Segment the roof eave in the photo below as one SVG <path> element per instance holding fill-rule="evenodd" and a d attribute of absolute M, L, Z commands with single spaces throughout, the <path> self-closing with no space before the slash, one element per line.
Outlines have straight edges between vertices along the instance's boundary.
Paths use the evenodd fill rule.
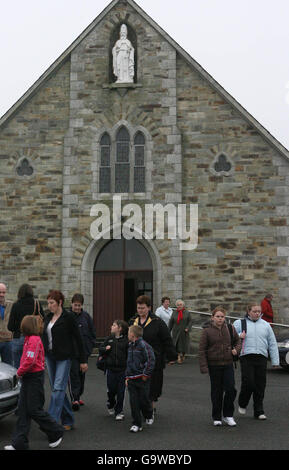
<path fill-rule="evenodd" d="M 175 41 L 140 7 L 132 0 L 126 0 L 152 27 L 169 42 L 185 60 L 189 64 L 195 68 L 199 73 L 223 98 L 227 102 L 241 114 L 243 118 L 259 132 L 269 144 L 273 146 L 279 153 L 289 160 L 289 151 L 263 126 L 236 100 L 206 71 Z M 39 89 L 43 82 L 50 78 L 53 73 L 69 58 L 71 53 L 81 42 L 120 0 L 113 0 L 81 34 L 76 39 L 61 55 L 40 77 L 27 91 L 0 119 L 0 128 L 9 120 L 22 105 L 26 103 L 29 98 Z"/>

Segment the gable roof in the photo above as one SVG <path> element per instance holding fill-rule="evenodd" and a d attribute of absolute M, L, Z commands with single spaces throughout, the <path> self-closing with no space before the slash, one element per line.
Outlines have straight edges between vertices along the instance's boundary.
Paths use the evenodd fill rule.
<path fill-rule="evenodd" d="M 235 99 L 197 62 L 175 41 L 140 7 L 132 0 L 125 0 L 129 5 L 133 8 L 161 35 L 166 39 L 186 61 L 189 64 L 210 84 L 212 88 L 222 96 L 225 101 L 232 105 L 232 107 L 240 113 L 245 120 L 257 130 L 262 137 L 282 155 L 289 160 L 289 151 L 266 129 Z M 36 93 L 46 80 L 48 80 L 52 75 L 65 61 L 69 59 L 71 53 L 81 42 L 97 25 L 117 3 L 124 0 L 113 0 L 96 18 L 58 58 L 23 95 L 0 119 L 0 128 L 11 118 L 22 105 L 26 103 L 31 96 Z"/>

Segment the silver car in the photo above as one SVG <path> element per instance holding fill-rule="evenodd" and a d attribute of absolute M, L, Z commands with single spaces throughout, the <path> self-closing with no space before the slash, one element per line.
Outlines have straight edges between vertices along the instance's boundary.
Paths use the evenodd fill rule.
<path fill-rule="evenodd" d="M 0 419 L 12 413 L 16 410 L 20 391 L 20 382 L 16 375 L 17 370 L 13 367 L 5 363 L 0 362 Z"/>

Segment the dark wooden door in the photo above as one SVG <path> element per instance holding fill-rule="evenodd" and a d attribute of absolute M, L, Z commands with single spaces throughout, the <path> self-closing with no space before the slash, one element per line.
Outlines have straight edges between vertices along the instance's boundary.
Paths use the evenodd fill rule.
<path fill-rule="evenodd" d="M 98 338 L 108 336 L 110 333 L 110 327 L 115 319 L 124 319 L 124 272 L 118 272 L 112 273 L 108 272 L 94 272 L 94 302 L 93 317 L 96 330 L 96 335 Z"/>

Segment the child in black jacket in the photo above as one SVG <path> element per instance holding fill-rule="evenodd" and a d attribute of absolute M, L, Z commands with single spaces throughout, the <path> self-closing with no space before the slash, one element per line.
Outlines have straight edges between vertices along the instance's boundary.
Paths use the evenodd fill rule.
<path fill-rule="evenodd" d="M 111 327 L 111 334 L 99 348 L 99 355 L 104 356 L 106 363 L 107 389 L 107 407 L 110 415 L 114 415 L 116 420 L 124 420 L 124 415 L 123 410 L 125 391 L 125 373 L 127 360 L 128 342 L 127 334 L 128 330 L 128 324 L 122 320 L 115 320 Z"/>

